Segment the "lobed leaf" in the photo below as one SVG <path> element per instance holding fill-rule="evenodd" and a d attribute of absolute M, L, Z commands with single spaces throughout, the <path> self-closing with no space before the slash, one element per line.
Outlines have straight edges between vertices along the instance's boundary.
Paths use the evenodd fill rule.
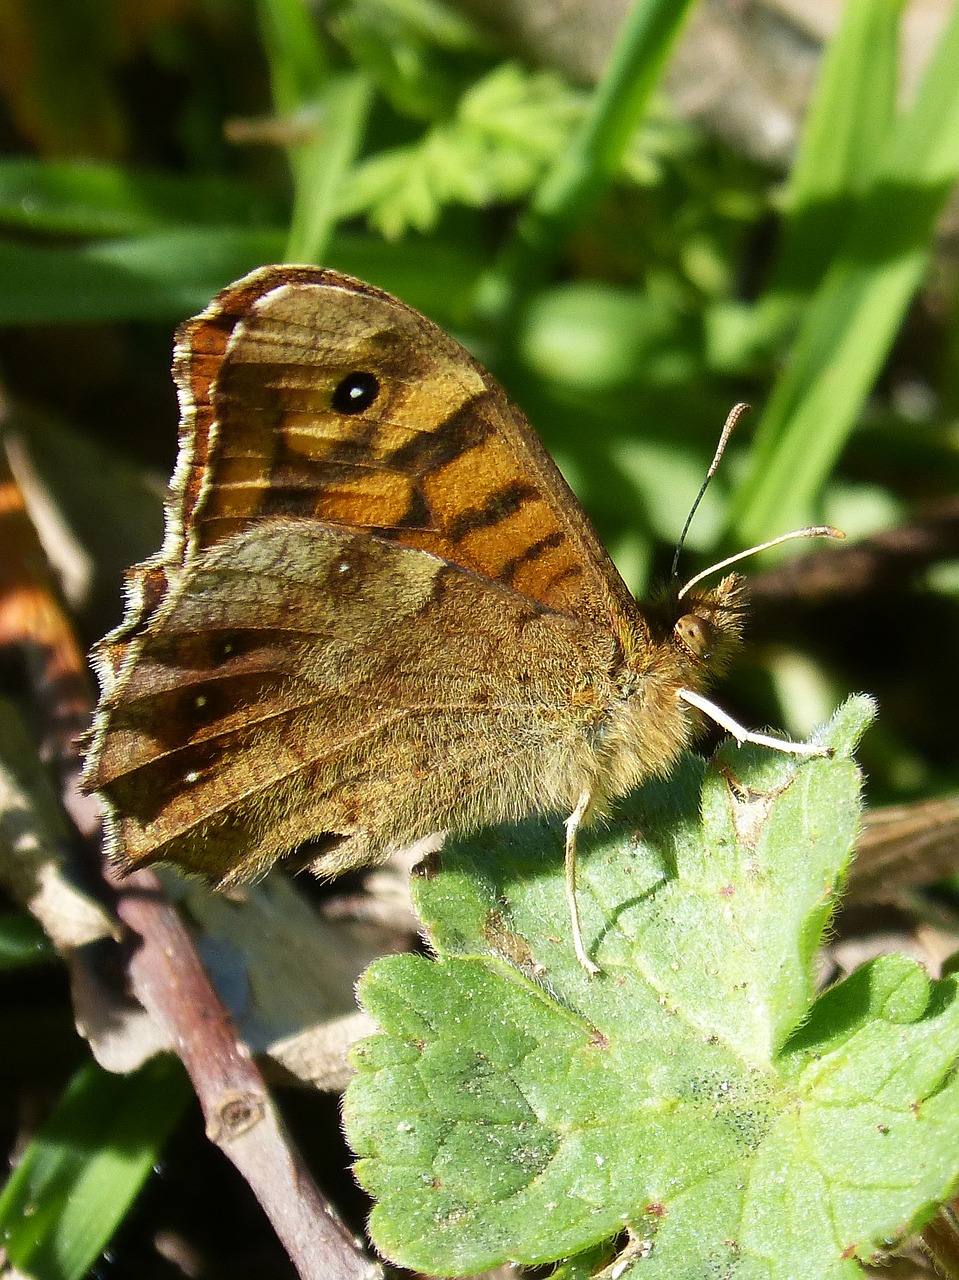
<path fill-rule="evenodd" d="M 534 823 L 444 849 L 441 868 L 419 879 L 415 896 L 438 958 L 392 957 L 373 965 L 361 983 L 362 1002 L 384 1031 L 356 1048 L 357 1075 L 346 1096 L 347 1133 L 358 1156 L 357 1176 L 378 1202 L 371 1219 L 372 1238 L 388 1257 L 410 1268 L 459 1275 L 512 1260 L 534 1265 L 576 1256 L 628 1231 L 629 1245 L 612 1266 L 617 1276 L 843 1277 L 859 1274 L 855 1258 L 868 1258 L 929 1213 L 956 1181 L 959 1089 L 950 1072 L 959 1046 L 959 1005 L 952 980 L 931 986 L 917 965 L 899 956 L 877 961 L 815 1001 L 812 957 L 831 915 L 858 825 L 859 777 L 849 753 L 871 714 L 871 703 L 850 701 L 823 733 L 834 758 L 799 759 L 760 750 L 727 748 L 709 765 L 688 756 L 668 783 L 651 784 L 629 799 L 614 828 L 584 841 L 580 880 L 585 936 L 604 972 L 590 981 L 572 956 L 556 828 Z"/>

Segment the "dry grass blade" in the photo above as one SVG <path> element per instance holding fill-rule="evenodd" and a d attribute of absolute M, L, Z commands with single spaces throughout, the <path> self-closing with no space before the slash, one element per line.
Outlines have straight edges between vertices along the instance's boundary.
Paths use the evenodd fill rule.
<path fill-rule="evenodd" d="M 959 867 L 959 795 L 872 809 L 864 815 L 864 827 L 857 846 L 857 855 L 850 868 L 848 883 L 849 900 L 854 905 L 870 902 L 891 901 L 899 897 L 904 890 L 931 883 L 954 873 Z"/>

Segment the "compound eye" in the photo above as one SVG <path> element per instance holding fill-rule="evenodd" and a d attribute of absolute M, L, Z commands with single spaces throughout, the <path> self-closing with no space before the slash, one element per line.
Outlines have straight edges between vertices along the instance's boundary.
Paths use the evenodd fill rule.
<path fill-rule="evenodd" d="M 678 619 L 673 628 L 673 634 L 680 645 L 693 657 L 699 660 L 707 660 L 713 655 L 716 641 L 715 629 L 710 622 L 696 614 L 687 614 Z"/>

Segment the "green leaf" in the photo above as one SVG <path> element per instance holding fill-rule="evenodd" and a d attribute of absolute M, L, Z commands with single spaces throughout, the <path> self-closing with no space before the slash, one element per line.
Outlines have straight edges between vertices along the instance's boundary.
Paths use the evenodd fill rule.
<path fill-rule="evenodd" d="M 480 68 L 487 69 L 493 50 L 490 41 L 465 18 L 438 0 L 357 0 L 337 7 L 331 18 L 331 29 L 349 52 L 352 61 L 373 77 L 379 91 L 401 116 L 432 122 L 450 115 L 468 80 L 475 78 Z"/>
<path fill-rule="evenodd" d="M 956 1183 L 959 1089 L 951 1068 L 959 1047 L 959 1002 L 951 980 L 932 987 L 915 964 L 898 956 L 878 961 L 814 1001 L 813 957 L 832 912 L 858 824 L 859 776 L 849 754 L 873 709 L 858 698 L 841 710 L 821 736 L 836 751 L 832 759 L 790 757 L 758 749 L 725 748 L 710 766 L 687 755 L 669 783 L 652 783 L 630 798 L 612 829 L 584 840 L 579 879 L 585 936 L 604 972 L 591 981 L 573 958 L 562 882 L 560 830 L 536 822 L 443 849 L 442 863 L 417 881 L 416 900 L 439 959 L 392 957 L 374 964 L 361 982 L 362 1001 L 384 1032 L 360 1044 L 344 1112 L 361 1182 L 378 1201 L 371 1218 L 372 1237 L 386 1256 L 410 1268 L 457 1275 L 513 1260 L 535 1265 L 580 1254 L 628 1230 L 631 1241 L 614 1274 L 638 1277 L 851 1277 L 859 1274 L 854 1257 L 867 1258 L 926 1216 Z"/>
<path fill-rule="evenodd" d="M 487 51 L 491 44 L 467 18 L 440 0 L 355 0 L 352 4 L 344 7 L 353 19 L 365 23 L 369 28 L 383 31 L 390 37 L 408 41 L 417 40 L 448 52 L 473 51 Z"/>
<path fill-rule="evenodd" d="M 432 230 L 445 206 L 456 203 L 478 208 L 497 202 L 514 201 L 528 194 L 547 166 L 561 152 L 581 111 L 580 97 L 549 72 L 527 72 L 515 64 L 502 64 L 478 81 L 462 96 L 453 118 L 427 130 L 416 144 L 380 152 L 356 167 L 340 208 L 344 217 L 362 212 L 386 237 L 396 239 L 408 229 Z"/>
<path fill-rule="evenodd" d="M 191 1097 L 189 1084 L 177 1060 L 160 1056 L 129 1077 L 110 1075 L 91 1062 L 78 1072 L 38 1134 L 29 1145 L 0 1195 L 0 1234 L 6 1259 L 19 1271 L 41 1280 L 81 1280 L 103 1251 L 139 1191 Z"/>
<path fill-rule="evenodd" d="M 0 971 L 21 968 L 54 961 L 58 958 L 55 949 L 39 923 L 26 912 L 6 913 L 0 920 Z"/>
<path fill-rule="evenodd" d="M 546 380 L 600 393 L 608 388 L 644 382 L 654 384 L 687 383 L 698 370 L 695 358 L 694 337 L 677 308 L 638 290 L 587 281 L 566 282 L 532 297 L 518 334 L 519 353 L 526 365 Z"/>

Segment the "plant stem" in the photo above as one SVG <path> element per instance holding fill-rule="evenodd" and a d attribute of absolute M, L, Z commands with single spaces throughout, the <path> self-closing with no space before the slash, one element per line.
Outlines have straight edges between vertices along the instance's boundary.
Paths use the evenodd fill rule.
<path fill-rule="evenodd" d="M 507 332 L 511 331 L 525 298 L 546 275 L 572 229 L 615 176 L 624 153 L 645 110 L 662 67 L 680 31 L 693 0 L 638 0 L 626 16 L 604 75 L 593 96 L 588 113 L 572 143 L 543 180 L 492 269 L 479 282 L 476 307 L 480 317 Z"/>

